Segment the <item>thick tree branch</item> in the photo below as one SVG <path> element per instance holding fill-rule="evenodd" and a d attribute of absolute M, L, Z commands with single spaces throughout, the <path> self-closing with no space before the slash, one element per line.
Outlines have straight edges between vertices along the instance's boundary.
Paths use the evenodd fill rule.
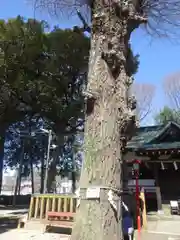
<path fill-rule="evenodd" d="M 178 112 L 180 111 L 180 72 L 178 72 L 173 74 L 172 74 L 168 76 L 164 79 L 164 89 L 165 93 L 167 96 L 171 107 Z"/>
<path fill-rule="evenodd" d="M 155 88 L 152 84 L 142 83 L 134 83 L 131 87 L 130 91 L 132 95 L 134 95 L 136 99 L 137 103 L 136 113 L 137 113 L 139 121 L 141 121 L 150 113 L 152 105 L 152 101 L 155 93 Z"/>
<path fill-rule="evenodd" d="M 78 10 L 77 9 L 77 14 L 79 18 L 83 24 L 83 29 L 81 29 L 85 32 L 88 31 L 86 32 L 91 33 L 91 29 L 89 25 L 87 23 L 85 19 L 82 15 L 80 11 Z"/>
<path fill-rule="evenodd" d="M 180 0 L 132 0 L 134 1 L 124 0 L 125 1 L 115 0 L 110 1 L 108 0 L 104 0 L 105 5 L 114 4 L 122 8 L 124 13 L 130 13 L 129 18 L 130 21 L 134 20 L 136 23 L 133 27 L 134 29 L 138 27 L 141 23 L 144 24 L 145 29 L 147 33 L 151 35 L 160 37 L 177 36 L 179 30 L 180 22 L 180 18 L 178 17 L 180 14 Z M 29 0 L 32 1 L 34 6 L 35 10 L 40 9 L 47 11 L 51 16 L 56 17 L 62 14 L 65 19 L 68 16 L 77 14 L 77 9 L 81 9 L 81 16 L 83 16 L 83 20 L 85 15 L 91 15 L 94 1 L 90 0 L 74 0 L 76 1 L 68 0 Z M 85 24 L 89 32 L 89 28 L 90 24 L 88 22 L 87 27 Z"/>

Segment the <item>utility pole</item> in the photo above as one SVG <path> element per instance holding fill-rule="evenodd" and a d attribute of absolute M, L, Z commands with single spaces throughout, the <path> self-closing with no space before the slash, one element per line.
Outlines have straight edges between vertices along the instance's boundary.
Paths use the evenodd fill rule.
<path fill-rule="evenodd" d="M 44 186 L 43 193 L 46 193 L 47 189 L 48 172 L 49 163 L 50 153 L 51 144 L 52 136 L 52 130 L 49 130 L 48 133 L 48 145 L 47 154 L 45 166 L 45 171 Z"/>

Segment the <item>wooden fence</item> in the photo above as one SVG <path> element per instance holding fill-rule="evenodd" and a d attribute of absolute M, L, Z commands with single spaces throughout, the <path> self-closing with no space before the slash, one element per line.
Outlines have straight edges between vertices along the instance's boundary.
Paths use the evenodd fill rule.
<path fill-rule="evenodd" d="M 30 206 L 29 209 L 28 220 L 39 220 L 39 221 L 43 220 L 47 220 L 47 213 L 48 211 L 67 212 L 75 213 L 76 211 L 76 196 L 74 195 L 68 195 L 48 194 L 35 194 L 31 196 Z M 147 228 L 147 227 L 146 206 L 144 192 L 143 193 L 142 191 L 140 196 L 143 201 L 144 205 L 142 216 L 142 221 L 143 228 Z"/>
<path fill-rule="evenodd" d="M 76 210 L 76 197 L 73 195 L 67 195 L 47 194 L 33 194 L 31 198 L 30 205 L 29 209 L 28 220 L 43 220 L 47 219 L 47 213 L 48 211 L 67 212 L 75 212 Z"/>

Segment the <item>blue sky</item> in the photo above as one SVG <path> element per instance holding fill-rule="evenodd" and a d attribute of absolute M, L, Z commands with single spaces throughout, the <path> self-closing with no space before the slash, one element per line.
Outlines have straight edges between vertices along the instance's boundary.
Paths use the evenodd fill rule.
<path fill-rule="evenodd" d="M 167 103 L 167 101 L 164 96 L 162 88 L 162 82 L 165 77 L 171 73 L 176 72 L 180 70 L 179 61 L 180 45 L 173 43 L 169 40 L 161 39 L 153 39 L 149 37 L 140 29 L 136 31 L 133 35 L 131 40 L 134 52 L 140 54 L 140 65 L 138 73 L 136 75 L 136 81 L 141 82 L 146 82 L 154 84 L 156 87 L 156 93 L 155 97 L 153 101 L 153 110 L 150 116 L 145 120 L 144 124 L 153 124 L 153 116 L 163 105 Z M 63 18 L 53 19 L 45 13 L 39 12 L 34 13 L 34 10 L 32 6 L 29 2 L 32 0 L 1 0 L 1 5 L 0 18 L 6 19 L 15 17 L 19 15 L 26 17 L 34 17 L 34 16 L 38 19 L 46 20 L 52 25 L 58 25 L 63 28 L 72 26 L 77 24 L 77 18 L 63 20 Z"/>

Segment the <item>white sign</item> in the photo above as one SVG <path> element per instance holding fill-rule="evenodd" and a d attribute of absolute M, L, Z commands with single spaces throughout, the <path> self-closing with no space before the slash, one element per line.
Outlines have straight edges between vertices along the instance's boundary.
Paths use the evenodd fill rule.
<path fill-rule="evenodd" d="M 155 180 L 153 179 L 139 179 L 138 182 L 139 186 L 155 186 Z M 136 184 L 136 180 L 131 179 L 133 180 L 128 180 L 128 186 L 135 186 Z"/>
<path fill-rule="evenodd" d="M 100 187 L 90 187 L 89 189 L 88 187 L 86 194 L 86 198 L 92 199 L 96 199 L 100 198 Z"/>

